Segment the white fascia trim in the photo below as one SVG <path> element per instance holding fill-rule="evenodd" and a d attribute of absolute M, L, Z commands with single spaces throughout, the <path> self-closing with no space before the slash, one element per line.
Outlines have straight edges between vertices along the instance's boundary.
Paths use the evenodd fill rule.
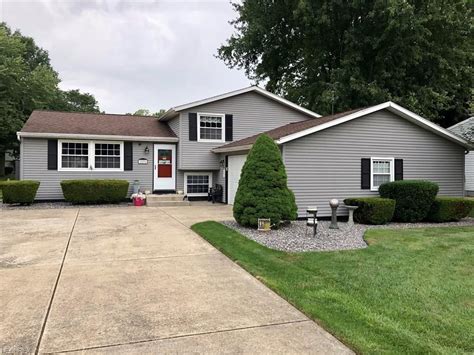
<path fill-rule="evenodd" d="M 107 135 L 99 135 L 77 134 L 50 133 L 27 132 L 17 132 L 17 137 L 38 138 L 70 139 L 87 140 L 94 140 L 127 141 L 167 142 L 178 142 L 178 138 L 172 137 L 159 137 L 137 136 L 129 136 Z"/>
<path fill-rule="evenodd" d="M 178 115 L 178 112 L 175 111 L 174 108 L 171 108 L 167 110 L 162 116 L 157 119 L 160 121 L 167 121 L 172 118 Z"/>
<path fill-rule="evenodd" d="M 388 110 L 395 113 L 401 114 L 405 118 L 410 121 L 420 126 L 446 137 L 446 138 L 451 140 L 462 145 L 467 148 L 470 148 L 470 143 L 446 129 L 441 127 L 434 123 L 430 121 L 399 105 L 392 102 L 388 102 L 389 104 Z"/>
<path fill-rule="evenodd" d="M 389 103 L 387 102 L 382 104 L 381 104 L 364 109 L 353 113 L 323 124 L 298 132 L 289 135 L 276 140 L 277 144 L 282 144 L 305 136 L 328 128 L 338 125 L 359 117 L 381 110 L 387 108 Z"/>
<path fill-rule="evenodd" d="M 440 135 L 469 149 L 470 146 L 468 142 L 445 129 L 396 104 L 389 101 L 384 103 L 361 110 L 326 123 L 286 136 L 276 140 L 276 144 L 282 144 L 305 136 L 355 119 L 381 110 L 386 109 L 401 116 L 406 119 L 422 127 Z"/>
<path fill-rule="evenodd" d="M 246 145 L 233 147 L 225 148 L 216 148 L 212 149 L 212 152 L 215 153 L 220 153 L 233 152 L 250 150 L 251 149 L 253 145 L 251 143 L 250 145 Z"/>
<path fill-rule="evenodd" d="M 261 94 L 267 97 L 299 111 L 315 118 L 321 117 L 322 116 L 310 110 L 304 108 L 292 102 L 270 92 L 257 86 L 251 86 L 245 88 L 233 91 L 220 95 L 178 106 L 172 108 L 167 111 L 159 120 L 163 120 L 169 116 L 177 112 L 216 101 L 228 98 L 234 96 L 253 91 Z"/>

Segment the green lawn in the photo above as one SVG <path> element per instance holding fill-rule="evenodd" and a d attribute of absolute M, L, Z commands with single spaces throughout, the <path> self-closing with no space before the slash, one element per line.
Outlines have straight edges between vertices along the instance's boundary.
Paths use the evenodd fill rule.
<path fill-rule="evenodd" d="M 473 353 L 474 347 L 474 227 L 412 229 L 408 230 L 371 230 L 365 233 L 369 248 L 353 251 L 331 252 L 313 252 L 293 254 L 271 250 L 247 239 L 238 233 L 216 222 L 205 222 L 194 225 L 192 229 L 271 288 L 325 328 L 357 352 L 370 353 Z"/>

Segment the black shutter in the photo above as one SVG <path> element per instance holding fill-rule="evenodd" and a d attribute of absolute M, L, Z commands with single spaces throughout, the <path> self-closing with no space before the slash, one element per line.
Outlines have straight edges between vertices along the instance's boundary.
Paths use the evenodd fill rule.
<path fill-rule="evenodd" d="M 133 170 L 133 143 L 131 142 L 124 142 L 124 170 L 127 171 Z"/>
<path fill-rule="evenodd" d="M 197 141 L 197 131 L 198 127 L 197 126 L 197 113 L 190 113 L 188 114 L 189 120 L 189 141 Z"/>
<path fill-rule="evenodd" d="M 395 159 L 395 180 L 403 180 L 403 159 Z"/>
<path fill-rule="evenodd" d="M 371 160 L 366 158 L 362 158 L 364 159 L 361 159 L 361 189 L 370 189 L 371 178 L 370 174 L 371 170 Z"/>
<path fill-rule="evenodd" d="M 226 114 L 225 117 L 225 141 L 232 141 L 233 139 L 233 115 L 231 114 Z"/>
<path fill-rule="evenodd" d="M 48 140 L 48 153 L 47 151 L 48 157 L 47 166 L 48 170 L 57 170 L 58 168 L 58 141 L 56 140 Z"/>

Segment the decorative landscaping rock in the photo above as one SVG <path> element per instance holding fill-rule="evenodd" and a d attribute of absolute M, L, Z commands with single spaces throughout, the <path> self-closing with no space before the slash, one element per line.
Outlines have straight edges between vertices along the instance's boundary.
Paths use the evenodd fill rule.
<path fill-rule="evenodd" d="M 261 244 L 273 249 L 292 252 L 317 251 L 326 251 L 365 248 L 367 245 L 363 239 L 363 235 L 366 229 L 365 225 L 355 225 L 350 229 L 346 223 L 339 223 L 339 229 L 329 229 L 330 221 L 318 221 L 317 236 L 313 238 L 312 229 L 306 226 L 306 221 L 295 221 L 276 230 L 272 230 L 267 232 L 259 232 L 258 230 L 243 227 L 233 221 L 221 222 L 251 239 Z"/>
<path fill-rule="evenodd" d="M 367 245 L 363 238 L 364 234 L 367 229 L 399 229 L 412 228 L 443 227 L 474 226 L 474 218 L 466 218 L 458 222 L 440 223 L 391 223 L 384 225 L 370 225 L 356 224 L 351 227 L 346 223 L 339 222 L 339 229 L 329 229 L 330 221 L 320 220 L 318 222 L 317 236 L 313 238 L 311 228 L 306 226 L 306 221 L 295 221 L 288 225 L 282 226 L 280 229 L 263 232 L 254 229 L 243 227 L 234 221 L 224 221 L 223 224 L 237 231 L 250 239 L 270 248 L 290 252 L 323 251 L 347 250 L 365 248 Z"/>

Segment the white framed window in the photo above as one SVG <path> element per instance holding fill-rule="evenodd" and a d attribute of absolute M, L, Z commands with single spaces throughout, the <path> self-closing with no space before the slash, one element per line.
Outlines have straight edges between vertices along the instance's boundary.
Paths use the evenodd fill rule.
<path fill-rule="evenodd" d="M 207 196 L 210 188 L 212 187 L 212 172 L 190 172 L 184 174 L 184 191 L 185 195 L 191 196 Z"/>
<path fill-rule="evenodd" d="M 197 136 L 199 142 L 225 142 L 225 114 L 201 113 L 197 113 L 198 127 L 198 138 Z"/>
<path fill-rule="evenodd" d="M 58 153 L 59 161 L 58 168 L 66 170 L 89 170 L 89 142 L 71 141 L 65 142 L 59 142 Z"/>
<path fill-rule="evenodd" d="M 58 140 L 58 171 L 123 171 L 123 162 L 124 158 L 123 149 L 123 142 L 80 141 L 72 140 Z"/>
<path fill-rule="evenodd" d="M 94 169 L 104 171 L 113 171 L 111 170 L 119 171 L 123 170 L 123 142 L 93 142 L 94 146 Z"/>
<path fill-rule="evenodd" d="M 394 181 L 394 158 L 377 158 L 371 157 L 371 191 L 378 191 L 379 187 L 381 184 Z"/>

